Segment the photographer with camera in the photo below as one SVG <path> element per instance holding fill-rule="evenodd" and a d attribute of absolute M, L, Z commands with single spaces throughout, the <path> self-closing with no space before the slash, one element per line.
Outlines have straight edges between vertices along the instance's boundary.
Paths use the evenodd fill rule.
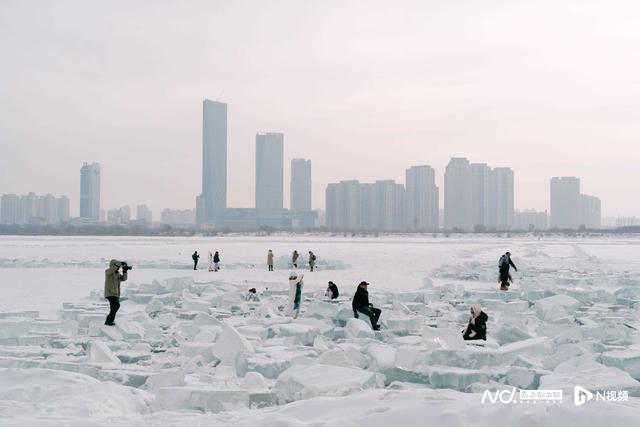
<path fill-rule="evenodd" d="M 126 262 L 113 259 L 110 262 L 109 268 L 105 270 L 105 285 L 104 292 L 105 298 L 110 302 L 110 311 L 106 318 L 105 325 L 113 326 L 116 314 L 120 306 L 119 300 L 120 296 L 120 283 L 127 280 L 127 274 L 133 267 L 128 266 Z M 120 273 L 120 269 L 122 269 L 122 273 Z"/>

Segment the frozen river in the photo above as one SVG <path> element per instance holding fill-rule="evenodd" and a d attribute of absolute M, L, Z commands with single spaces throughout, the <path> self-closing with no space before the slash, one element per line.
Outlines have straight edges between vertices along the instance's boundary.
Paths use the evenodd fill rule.
<path fill-rule="evenodd" d="M 464 236 L 393 236 L 364 238 L 278 235 L 177 238 L 131 237 L 0 237 L 0 425 L 79 426 L 133 425 L 336 426 L 432 425 L 441 427 L 494 425 L 551 426 L 640 425 L 640 239 L 620 237 L 597 238 Z M 113 329 L 102 325 L 106 309 L 102 295 L 105 268 L 113 257 L 135 266 L 123 288 L 123 304 Z M 309 249 L 317 255 L 317 272 L 305 271 L 302 313 L 296 320 L 284 315 L 291 251 L 301 252 L 303 269 Z M 371 301 L 382 309 L 382 332 L 373 332 L 367 322 L 353 317 L 349 301 L 359 281 L 368 280 Z M 565 393 L 562 402 L 514 405 L 482 401 L 484 392 L 556 390 Z M 479 346 L 463 342 L 459 332 L 467 323 L 470 304 L 480 304 L 489 316 L 487 342 Z M 498 292 L 497 261 L 508 250 L 518 268 L 510 292 Z M 626 399 L 597 399 L 578 406 L 573 399 L 576 385 L 595 392 L 615 391 Z M 335 304 L 321 297 L 329 279 L 338 284 L 343 298 Z M 218 250 L 222 259 L 221 272 L 207 272 L 207 253 Z M 275 272 L 266 271 L 267 249 L 275 253 Z M 261 301 L 246 302 L 243 294 L 254 286 Z M 192 270 L 191 253 L 200 252 L 199 271 Z"/>

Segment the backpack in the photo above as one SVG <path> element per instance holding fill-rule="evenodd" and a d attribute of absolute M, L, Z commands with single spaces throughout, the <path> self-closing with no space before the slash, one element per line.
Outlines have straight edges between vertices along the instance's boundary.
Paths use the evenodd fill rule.
<path fill-rule="evenodd" d="M 313 261 L 317 260 L 316 259 L 316 258 L 315 254 L 312 254 L 311 259 Z"/>

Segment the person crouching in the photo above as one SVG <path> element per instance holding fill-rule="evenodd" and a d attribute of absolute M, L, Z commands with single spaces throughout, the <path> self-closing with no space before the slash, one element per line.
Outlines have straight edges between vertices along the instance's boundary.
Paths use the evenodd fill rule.
<path fill-rule="evenodd" d="M 487 330 L 486 323 L 488 319 L 488 315 L 482 311 L 480 304 L 473 304 L 470 309 L 470 317 L 468 325 L 464 332 L 463 337 L 464 340 L 479 340 L 481 339 L 486 341 L 486 334 Z"/>

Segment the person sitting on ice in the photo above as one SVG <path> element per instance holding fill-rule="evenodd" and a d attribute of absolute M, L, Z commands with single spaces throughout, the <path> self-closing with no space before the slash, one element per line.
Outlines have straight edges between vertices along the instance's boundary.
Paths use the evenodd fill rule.
<path fill-rule="evenodd" d="M 501 284 L 500 290 L 508 290 L 512 278 L 509 272 L 510 267 L 513 267 L 517 273 L 517 268 L 513 262 L 510 257 L 511 256 L 510 252 L 507 252 L 499 258 L 499 280 Z"/>
<path fill-rule="evenodd" d="M 303 274 L 299 274 L 294 271 L 290 272 L 289 281 L 290 289 L 286 313 L 294 318 L 297 318 L 299 314 L 301 302 L 301 296 L 303 285 Z"/>
<path fill-rule="evenodd" d="M 334 282 L 330 281 L 329 280 L 327 289 L 324 296 L 330 299 L 334 299 L 338 298 L 339 294 L 339 291 L 337 286 Z"/>
<path fill-rule="evenodd" d="M 482 311 L 480 304 L 473 304 L 470 309 L 470 317 L 469 322 L 464 332 L 463 337 L 464 340 L 479 340 L 481 339 L 486 341 L 486 334 L 487 330 L 486 323 L 488 319 L 488 315 Z"/>
<path fill-rule="evenodd" d="M 352 306 L 355 318 L 359 318 L 358 312 L 367 315 L 370 319 L 373 330 L 379 330 L 378 320 L 381 314 L 381 310 L 369 303 L 367 286 L 370 284 L 363 280 L 358 286 L 352 302 Z"/>
<path fill-rule="evenodd" d="M 253 301 L 255 302 L 260 301 L 259 296 L 258 298 L 256 288 L 250 288 L 245 296 L 245 301 Z"/>

